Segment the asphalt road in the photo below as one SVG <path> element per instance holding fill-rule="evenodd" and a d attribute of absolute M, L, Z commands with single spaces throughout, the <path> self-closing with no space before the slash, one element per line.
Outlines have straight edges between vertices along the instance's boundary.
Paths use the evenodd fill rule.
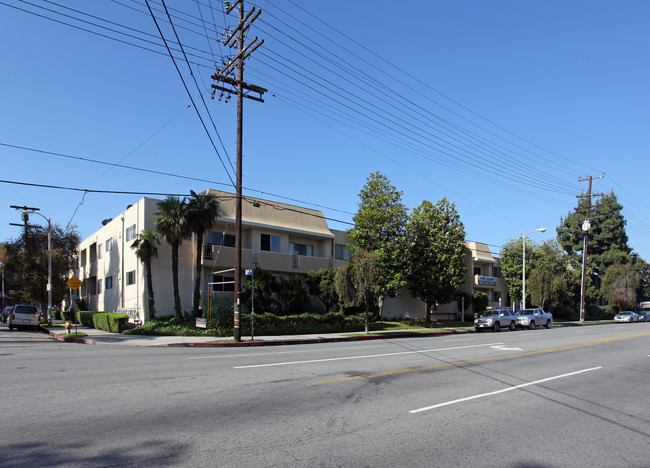
<path fill-rule="evenodd" d="M 0 466 L 176 466 L 301 467 L 305 466 L 478 467 L 650 467 L 650 323 L 640 323 L 390 340 L 256 348 L 131 348 L 58 343 L 37 332 L 0 330 L 0 367 L 2 378 L 2 416 L 0 420 Z"/>

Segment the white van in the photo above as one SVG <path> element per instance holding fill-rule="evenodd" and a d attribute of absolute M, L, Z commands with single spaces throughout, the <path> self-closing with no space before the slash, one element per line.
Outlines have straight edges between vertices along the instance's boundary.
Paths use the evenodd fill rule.
<path fill-rule="evenodd" d="M 14 328 L 25 327 L 31 327 L 38 329 L 40 325 L 40 313 L 38 308 L 36 305 L 28 304 L 16 304 L 7 319 L 9 330 L 13 330 Z"/>

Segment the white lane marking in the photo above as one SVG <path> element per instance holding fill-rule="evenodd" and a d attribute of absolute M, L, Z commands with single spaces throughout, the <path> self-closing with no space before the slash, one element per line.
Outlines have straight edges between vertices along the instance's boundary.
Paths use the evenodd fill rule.
<path fill-rule="evenodd" d="M 545 382 L 575 375 L 595 370 L 602 369 L 602 367 L 597 367 L 586 369 L 543 379 L 527 383 L 505 388 L 500 390 L 472 396 L 450 401 L 445 402 L 409 411 L 412 414 L 438 408 L 462 402 L 494 395 Z"/>
<path fill-rule="evenodd" d="M 504 345 L 499 345 L 495 346 L 491 346 L 491 348 L 502 350 L 512 350 L 521 351 L 524 349 L 517 347 L 508 347 Z"/>
<path fill-rule="evenodd" d="M 263 364 L 240 366 L 233 367 L 239 369 L 276 366 L 289 365 L 308 363 L 322 362 L 357 359 L 381 357 L 414 354 L 420 354 L 424 353 L 462 349 L 490 346 L 498 343 L 490 343 L 487 344 L 464 346 L 434 349 L 413 351 L 400 352 L 371 355 L 350 356 L 344 357 L 319 359 L 298 361 Z"/>
<path fill-rule="evenodd" d="M 240 354 L 213 355 L 207 356 L 203 356 L 187 357 L 188 360 L 199 359 L 223 358 L 238 357 L 259 356 L 263 356 L 285 354 L 304 353 L 304 349 L 299 351 L 292 351 L 274 352 L 262 353 Z M 335 348 L 319 349 L 315 351 L 319 351 L 317 352 L 324 351 L 347 350 L 356 349 L 360 349 L 357 347 L 346 347 L 344 348 Z M 382 345 L 372 345 L 364 347 L 364 349 L 379 347 L 382 347 Z"/>

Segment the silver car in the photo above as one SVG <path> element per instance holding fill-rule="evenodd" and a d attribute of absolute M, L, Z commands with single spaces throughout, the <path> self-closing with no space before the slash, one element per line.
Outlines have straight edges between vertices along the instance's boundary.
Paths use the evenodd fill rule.
<path fill-rule="evenodd" d="M 635 322 L 639 322 L 639 315 L 632 311 L 623 311 L 625 312 L 621 312 L 614 317 L 614 322 L 626 322 L 630 323 Z"/>
<path fill-rule="evenodd" d="M 16 304 L 7 319 L 8 327 L 11 330 L 21 327 L 32 327 L 37 330 L 40 326 L 40 313 L 39 309 L 36 305 L 26 304 Z"/>
<path fill-rule="evenodd" d="M 553 318 L 551 314 L 539 308 L 533 309 L 523 309 L 517 312 L 517 326 L 523 328 L 534 329 L 538 326 L 544 326 L 549 330 L 551 327 Z"/>
<path fill-rule="evenodd" d="M 491 329 L 495 332 L 499 332 L 501 328 L 508 328 L 513 332 L 516 328 L 516 317 L 513 311 L 509 309 L 498 309 L 485 312 L 480 318 L 475 319 L 474 324 L 476 332 L 480 332 L 484 329 Z"/>

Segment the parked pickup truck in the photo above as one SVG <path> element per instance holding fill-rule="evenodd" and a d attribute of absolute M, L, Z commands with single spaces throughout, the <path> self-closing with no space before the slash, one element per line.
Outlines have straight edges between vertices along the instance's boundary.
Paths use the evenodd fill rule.
<path fill-rule="evenodd" d="M 516 317 L 513 311 L 508 309 L 497 309 L 484 312 L 482 316 L 474 320 L 474 322 L 476 333 L 488 328 L 491 329 L 495 332 L 497 332 L 502 328 L 508 328 L 512 331 L 514 331 L 516 327 Z"/>
<path fill-rule="evenodd" d="M 517 319 L 517 327 L 532 329 L 534 329 L 538 326 L 544 326 L 548 329 L 551 328 L 553 318 L 551 314 L 542 309 L 536 308 L 534 309 L 522 309 L 516 313 Z"/>

